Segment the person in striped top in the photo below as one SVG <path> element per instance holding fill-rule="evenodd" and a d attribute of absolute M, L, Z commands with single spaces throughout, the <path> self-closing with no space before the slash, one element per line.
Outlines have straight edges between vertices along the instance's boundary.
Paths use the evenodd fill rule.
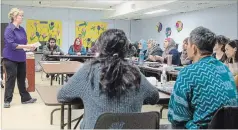
<path fill-rule="evenodd" d="M 199 27 L 194 29 L 191 33 L 188 41 L 187 52 L 188 56 L 193 62 L 193 64 L 189 65 L 180 71 L 179 75 L 176 81 L 169 103 L 168 118 L 171 123 L 173 128 L 178 128 L 197 129 L 201 128 L 203 129 L 208 127 L 208 125 L 216 111 L 223 106 L 232 106 L 238 104 L 238 96 L 233 76 L 227 66 L 210 55 L 213 53 L 213 48 L 216 42 L 216 36 L 213 32 L 206 28 L 202 27 Z"/>

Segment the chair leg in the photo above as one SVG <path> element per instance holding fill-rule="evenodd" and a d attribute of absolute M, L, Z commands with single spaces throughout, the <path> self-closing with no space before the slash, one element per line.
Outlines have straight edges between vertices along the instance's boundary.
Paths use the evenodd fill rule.
<path fill-rule="evenodd" d="M 162 120 L 162 115 L 163 109 L 167 108 L 168 106 L 167 105 L 163 105 L 161 109 L 160 110 L 160 117 Z"/>
<path fill-rule="evenodd" d="M 83 117 L 83 113 L 78 119 L 77 123 L 75 124 L 74 128 L 75 130 L 78 126 L 80 122 Z"/>
<path fill-rule="evenodd" d="M 78 122 L 75 124 L 75 128 L 77 128 L 78 124 L 81 120 L 83 117 L 83 115 L 81 115 L 81 116 L 77 118 L 72 120 L 71 123 L 75 122 L 76 121 Z M 69 124 L 67 122 L 66 124 L 65 122 L 64 127 Z"/>

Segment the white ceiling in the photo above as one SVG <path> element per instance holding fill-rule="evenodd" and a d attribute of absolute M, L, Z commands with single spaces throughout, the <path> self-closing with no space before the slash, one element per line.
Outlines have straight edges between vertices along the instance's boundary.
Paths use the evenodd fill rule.
<path fill-rule="evenodd" d="M 159 16 L 181 13 L 211 8 L 233 4 L 237 4 L 238 0 L 172 0 L 142 1 L 120 0 L 106 0 L 108 1 L 102 0 L 0 0 L 3 2 L 0 4 L 5 4 L 19 6 L 47 7 L 67 8 L 86 9 L 97 10 L 101 10 L 105 11 L 105 19 L 142 19 L 154 17 Z M 168 10 L 167 12 L 163 12 L 149 15 L 143 14 L 150 11 L 158 10 L 159 9 L 164 9 Z"/>
<path fill-rule="evenodd" d="M 2 2 L 2 4 L 15 5 L 27 6 L 40 7 L 55 7 L 72 8 L 86 9 L 101 10 L 110 10 L 110 6 L 114 6 L 122 3 L 124 1 L 122 0 L 118 1 L 110 0 L 112 1 L 106 0 L 108 1 L 102 0 L 1 0 Z"/>

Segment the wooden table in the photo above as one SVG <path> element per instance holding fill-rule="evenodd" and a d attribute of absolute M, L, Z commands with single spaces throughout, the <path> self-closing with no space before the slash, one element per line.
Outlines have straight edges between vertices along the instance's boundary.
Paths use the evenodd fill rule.
<path fill-rule="evenodd" d="M 173 71 L 168 71 L 167 73 L 174 76 L 178 76 L 179 72 L 180 71 L 175 70 Z"/>
<path fill-rule="evenodd" d="M 72 115 L 72 111 L 71 106 L 74 105 L 80 105 L 80 108 L 84 109 L 83 108 L 83 102 L 80 100 L 77 101 L 79 102 L 71 103 L 59 103 L 57 100 L 57 94 L 61 87 L 55 87 L 37 86 L 36 89 L 46 106 L 61 106 L 61 108 L 57 108 L 53 110 L 52 111 L 50 117 L 50 123 L 52 126 L 53 122 L 53 115 L 55 111 L 61 111 L 61 117 L 60 115 L 61 120 L 60 127 L 62 130 L 67 125 L 69 130 L 70 128 L 71 130 L 71 123 L 78 120 L 78 122 L 76 126 L 75 127 L 77 126 L 80 121 L 83 117 L 83 115 L 80 116 L 80 117 L 73 120 L 71 120 Z M 64 123 L 64 110 L 68 110 L 68 118 L 67 123 Z M 65 105 L 69 106 L 68 107 L 68 109 L 64 108 Z"/>
<path fill-rule="evenodd" d="M 80 66 L 82 63 L 75 61 L 41 61 L 40 64 L 42 68 L 43 71 L 47 74 L 58 74 L 62 75 L 62 76 L 61 80 L 62 86 L 64 83 L 64 77 L 63 75 L 66 74 L 73 74 L 77 72 L 80 67 Z M 51 86 L 53 83 L 53 79 L 51 75 Z"/>
<path fill-rule="evenodd" d="M 157 74 L 159 76 L 162 74 L 163 68 L 161 67 L 156 68 L 148 66 L 148 64 L 145 64 L 141 66 L 138 66 L 142 72 L 145 71 L 145 72 L 149 72 L 155 74 Z M 170 71 L 166 71 L 168 76 L 168 79 L 172 79 L 173 76 L 178 76 L 179 72 L 178 70 L 168 70 Z"/>
<path fill-rule="evenodd" d="M 37 91 L 45 104 L 45 105 L 50 106 L 61 106 L 61 108 L 54 109 L 51 113 L 51 124 L 53 124 L 53 113 L 56 111 L 61 110 L 61 119 L 60 128 L 63 129 L 64 129 L 65 126 L 68 125 L 68 129 L 71 129 L 71 123 L 77 120 L 78 120 L 75 127 L 73 128 L 75 129 L 82 118 L 84 116 L 82 115 L 78 118 L 71 121 L 71 117 L 72 113 L 71 109 L 71 105 L 80 105 L 80 106 L 83 110 L 83 102 L 80 100 L 77 101 L 79 102 L 71 103 L 59 103 L 57 100 L 57 94 L 61 87 L 56 87 L 36 86 Z M 157 104 L 163 103 L 163 104 L 167 102 L 168 104 L 170 97 L 171 96 L 158 91 L 160 98 L 159 102 Z M 64 112 L 65 108 L 63 107 L 66 105 L 68 105 L 68 119 L 67 124 L 64 124 Z"/>

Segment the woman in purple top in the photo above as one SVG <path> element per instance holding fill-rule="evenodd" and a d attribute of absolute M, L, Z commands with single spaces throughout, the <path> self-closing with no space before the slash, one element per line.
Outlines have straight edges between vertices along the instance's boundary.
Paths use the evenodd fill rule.
<path fill-rule="evenodd" d="M 22 22 L 23 16 L 23 11 L 17 8 L 12 8 L 8 15 L 11 21 L 7 27 L 6 28 L 4 34 L 4 42 L 3 57 L 3 61 L 6 73 L 7 78 L 6 79 L 6 85 L 4 99 L 4 108 L 10 108 L 10 103 L 12 100 L 15 83 L 15 82 L 17 78 L 17 83 L 21 99 L 22 104 L 32 103 L 36 102 L 37 99 L 32 98 L 28 92 L 26 90 L 26 86 L 25 82 L 26 76 L 26 54 L 24 50 L 22 49 L 26 49 L 35 50 L 36 47 L 33 45 L 27 45 L 27 38 L 26 33 L 23 27 L 19 26 Z"/>

